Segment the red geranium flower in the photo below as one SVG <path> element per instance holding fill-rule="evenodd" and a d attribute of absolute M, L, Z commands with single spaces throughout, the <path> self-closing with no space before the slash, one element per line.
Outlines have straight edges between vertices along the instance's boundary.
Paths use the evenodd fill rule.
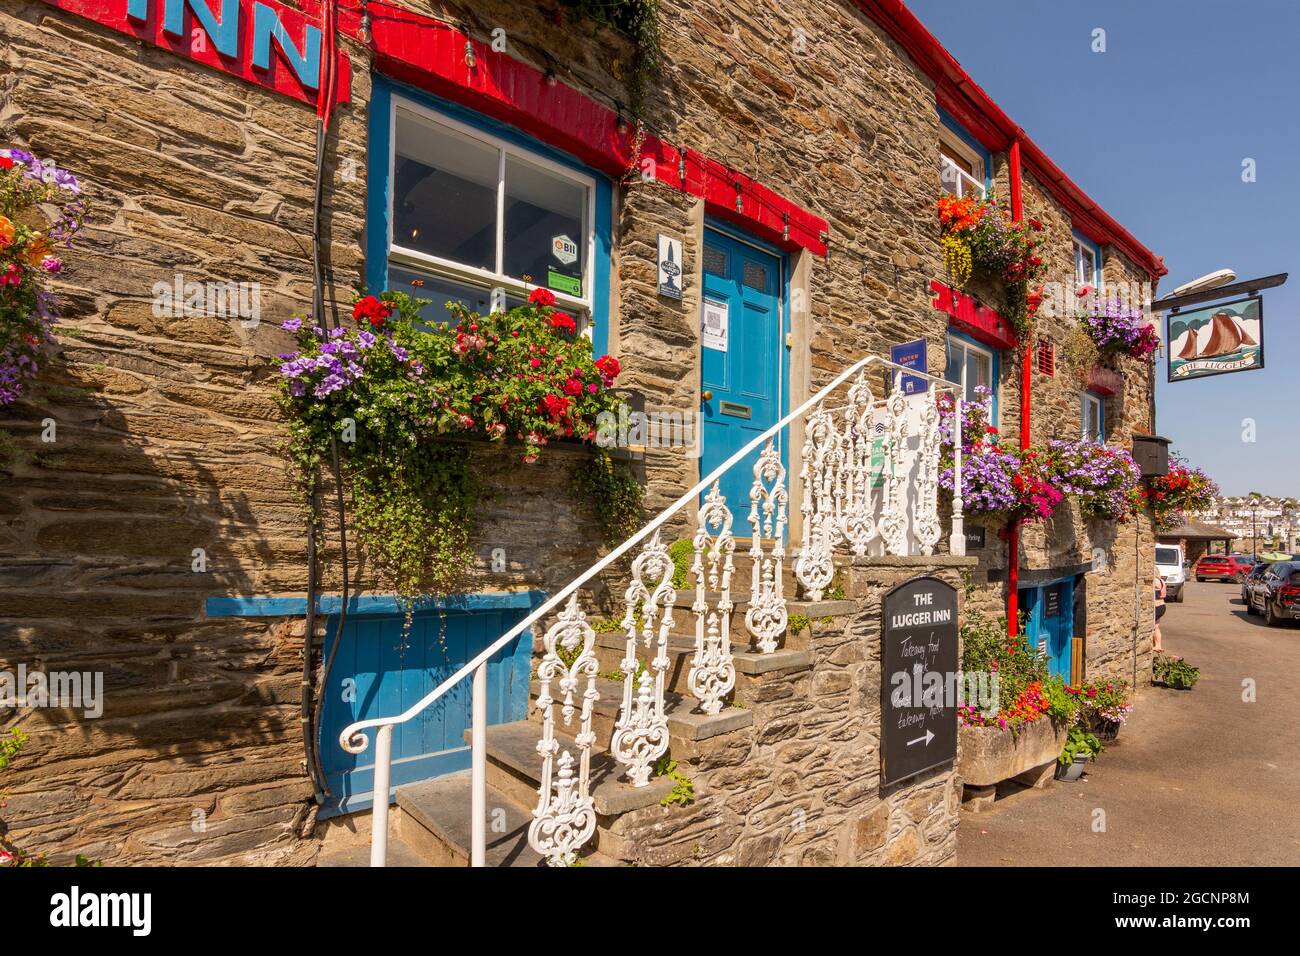
<path fill-rule="evenodd" d="M 580 396 L 583 391 L 583 387 L 582 383 L 579 379 L 571 377 L 564 382 L 563 389 L 566 394 L 572 396 Z"/>
<path fill-rule="evenodd" d="M 618 360 L 609 355 L 605 355 L 595 361 L 595 365 L 600 372 L 607 388 L 621 371 L 621 366 Z"/>
<path fill-rule="evenodd" d="M 14 162 L 9 156 L 0 156 L 0 169 L 10 169 L 14 166 Z"/>
<path fill-rule="evenodd" d="M 549 323 L 554 330 L 566 332 L 572 334 L 576 333 L 576 324 L 574 319 L 566 313 L 557 311 L 552 314 L 549 319 Z"/>
<path fill-rule="evenodd" d="M 529 302 L 534 305 L 546 307 L 553 306 L 556 300 L 554 295 L 550 290 L 543 288 L 537 288 L 529 295 Z"/>
<path fill-rule="evenodd" d="M 374 326 L 378 326 L 391 315 L 392 306 L 372 295 L 368 295 L 359 300 L 354 304 L 353 317 L 355 321 L 368 321 Z"/>

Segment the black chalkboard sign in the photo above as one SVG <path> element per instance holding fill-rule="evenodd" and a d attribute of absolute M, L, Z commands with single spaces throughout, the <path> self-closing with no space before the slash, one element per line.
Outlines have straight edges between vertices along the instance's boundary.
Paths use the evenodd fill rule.
<path fill-rule="evenodd" d="M 956 589 L 940 580 L 925 576 L 902 584 L 885 595 L 882 632 L 881 727 L 881 779 L 885 786 L 955 760 L 957 738 L 958 630 Z"/>
<path fill-rule="evenodd" d="M 1043 616 L 1048 618 L 1060 616 L 1061 610 L 1061 590 L 1058 585 L 1047 590 L 1046 594 L 1044 611 Z"/>

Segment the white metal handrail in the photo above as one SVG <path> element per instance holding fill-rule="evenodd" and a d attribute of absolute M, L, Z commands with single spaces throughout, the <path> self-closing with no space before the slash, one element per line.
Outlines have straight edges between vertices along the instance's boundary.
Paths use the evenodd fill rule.
<path fill-rule="evenodd" d="M 371 866 L 385 866 L 387 844 L 392 732 L 395 725 L 407 722 L 436 702 L 450 689 L 472 674 L 471 736 L 471 866 L 485 866 L 486 822 L 486 794 L 487 662 L 503 648 L 570 598 L 577 590 L 663 526 L 677 512 L 695 500 L 732 467 L 762 447 L 769 439 L 824 401 L 826 397 L 857 374 L 873 366 L 893 369 L 896 384 L 903 375 L 924 379 L 934 388 L 952 392 L 960 399 L 960 385 L 873 355 L 855 362 L 807 400 L 741 448 L 637 532 L 551 597 L 401 714 L 392 717 L 372 718 L 352 723 L 342 730 L 338 739 L 343 750 L 356 755 L 365 751 L 370 743 L 364 731 L 377 727 L 373 790 Z M 950 552 L 964 554 L 961 487 L 961 401 L 954 401 L 954 494 Z"/>

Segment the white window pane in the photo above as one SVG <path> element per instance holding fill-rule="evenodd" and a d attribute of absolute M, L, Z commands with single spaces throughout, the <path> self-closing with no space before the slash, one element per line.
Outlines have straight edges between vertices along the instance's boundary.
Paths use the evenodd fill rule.
<path fill-rule="evenodd" d="M 584 222 L 587 196 L 586 187 L 512 156 L 507 156 L 504 255 L 504 273 L 514 278 L 532 277 L 527 281 L 580 297 L 585 294 L 582 281 L 586 250 Z"/>
<path fill-rule="evenodd" d="M 496 199 L 499 170 L 499 150 L 439 125 L 426 122 L 398 110 L 393 190 L 393 244 L 468 266 L 496 271 Z"/>
<path fill-rule="evenodd" d="M 948 343 L 945 379 L 959 384 L 963 382 L 962 375 L 964 363 L 964 352 L 958 344 L 950 340 Z"/>

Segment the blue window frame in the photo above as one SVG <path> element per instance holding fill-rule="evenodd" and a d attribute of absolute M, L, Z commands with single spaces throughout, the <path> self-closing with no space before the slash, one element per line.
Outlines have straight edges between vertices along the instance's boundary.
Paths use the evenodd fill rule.
<path fill-rule="evenodd" d="M 563 153 L 515 129 L 428 94 L 377 76 L 373 82 L 369 121 L 366 280 L 369 290 L 396 289 L 434 301 L 426 316 L 433 322 L 444 320 L 446 301 L 456 300 L 479 312 L 521 304 L 534 286 L 550 287 L 560 304 L 587 325 L 596 355 L 607 350 L 612 232 L 612 186 L 610 180 Z"/>
<path fill-rule="evenodd" d="M 992 392 L 991 423 L 995 427 L 998 423 L 998 384 L 1000 380 L 1000 359 L 999 352 L 954 329 L 948 329 L 946 343 L 946 361 L 945 378 L 962 385 L 965 400 L 972 403 L 977 399 L 976 388 L 982 384 Z"/>

